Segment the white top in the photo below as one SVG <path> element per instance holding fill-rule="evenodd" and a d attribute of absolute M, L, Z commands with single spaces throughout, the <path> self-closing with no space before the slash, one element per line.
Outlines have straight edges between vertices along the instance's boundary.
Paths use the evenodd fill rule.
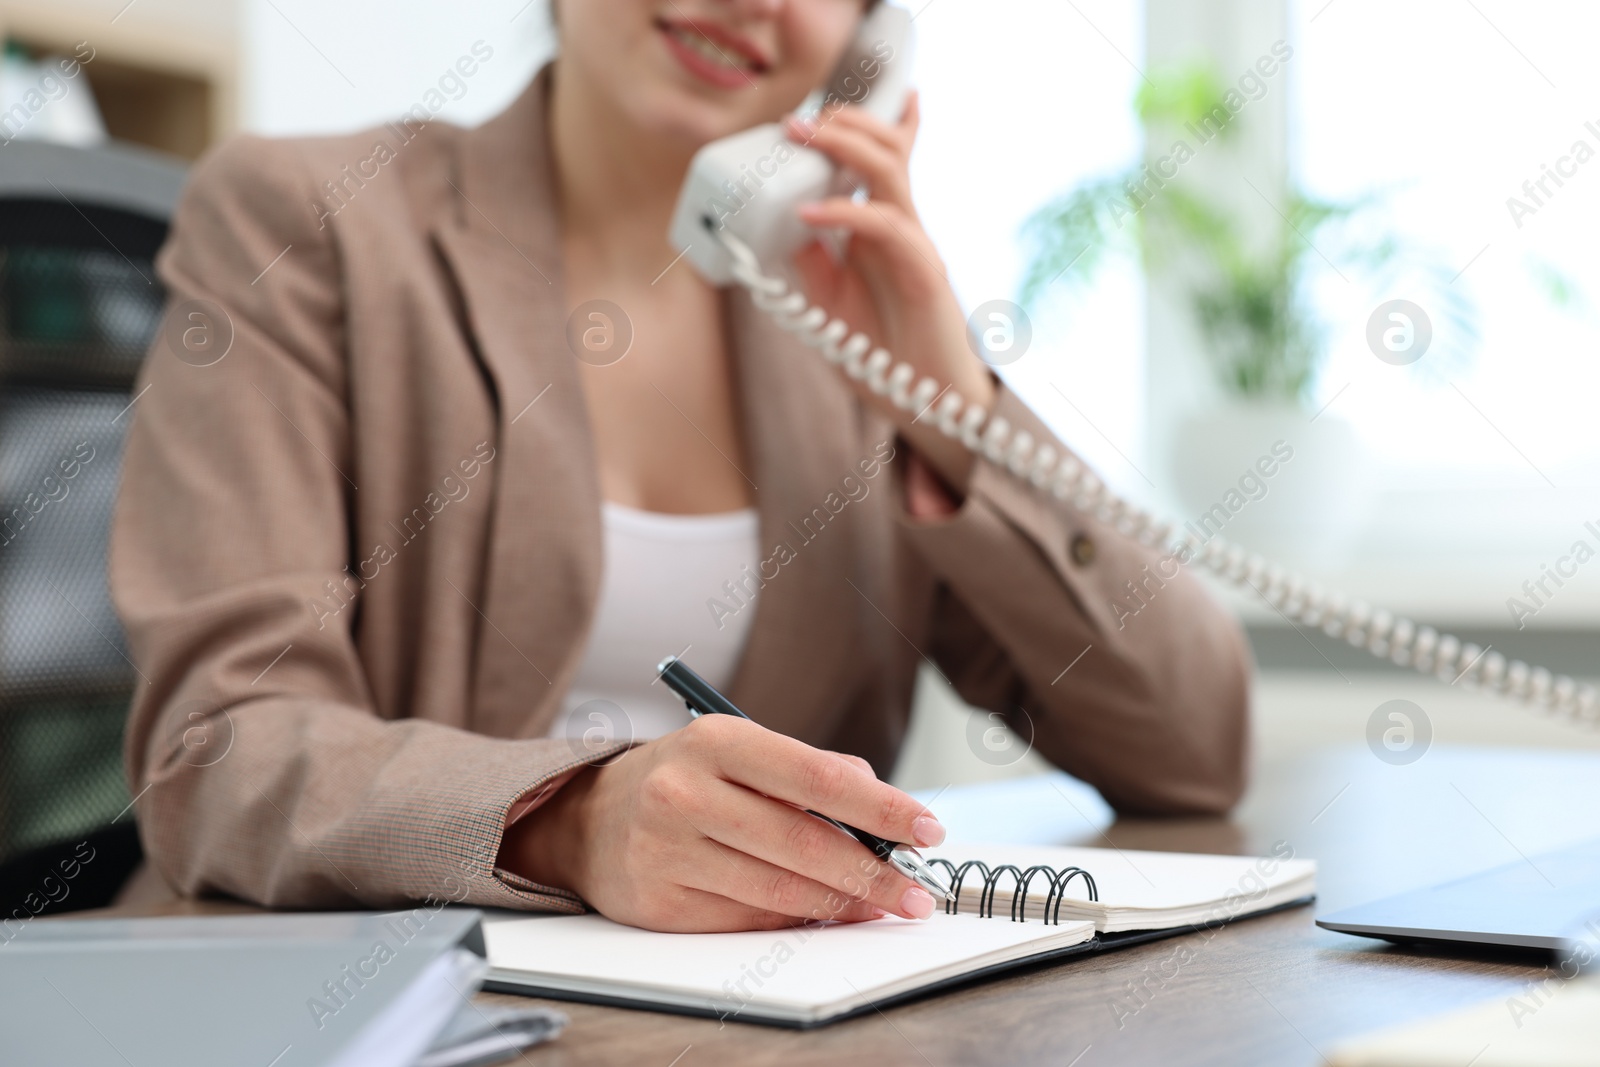
<path fill-rule="evenodd" d="M 755 508 L 710 515 L 676 515 L 637 510 L 607 501 L 602 506 L 604 539 L 601 583 L 595 617 L 582 663 L 549 736 L 586 738 L 586 748 L 618 739 L 658 737 L 688 723 L 690 716 L 681 701 L 656 676 L 655 665 L 666 656 L 678 655 L 715 687 L 723 688 L 733 679 L 755 610 L 756 582 L 747 578 L 759 563 L 758 518 Z"/>

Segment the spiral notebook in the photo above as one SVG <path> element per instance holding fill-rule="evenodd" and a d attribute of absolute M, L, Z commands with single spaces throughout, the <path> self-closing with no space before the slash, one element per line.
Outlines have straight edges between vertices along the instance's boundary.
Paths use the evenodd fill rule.
<path fill-rule="evenodd" d="M 598 915 L 547 917 L 488 914 L 484 926 L 490 965 L 487 989 L 802 1028 L 816 1026 L 1015 967 L 1147 941 L 1311 901 L 1314 892 L 1315 864 L 1283 856 L 1257 858 L 1081 848 L 973 845 L 942 848 L 932 859 L 960 886 L 958 905 L 921 923 L 892 917 L 861 924 L 815 924 L 787 931 L 670 935 L 623 926 Z"/>

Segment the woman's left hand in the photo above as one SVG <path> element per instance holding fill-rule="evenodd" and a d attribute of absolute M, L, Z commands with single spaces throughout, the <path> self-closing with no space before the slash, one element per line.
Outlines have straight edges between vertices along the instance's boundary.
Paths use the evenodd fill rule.
<path fill-rule="evenodd" d="M 810 125 L 792 118 L 787 125 L 790 139 L 821 151 L 841 167 L 863 179 L 871 194 L 866 202 L 841 196 L 798 208 L 801 219 L 814 227 L 846 230 L 850 235 L 845 256 L 838 262 L 818 242 L 805 247 L 795 261 L 810 300 L 916 369 L 918 381 L 926 375 L 986 408 L 992 408 L 997 386 L 987 367 L 969 348 L 966 323 L 935 247 L 918 219 L 910 193 L 909 160 L 919 123 L 918 97 L 913 91 L 898 125 L 888 125 L 858 107 L 846 106 Z M 964 446 L 940 432 L 930 418 L 904 412 L 855 381 L 858 394 L 893 419 L 910 444 L 959 494 L 965 492 L 974 460 Z"/>

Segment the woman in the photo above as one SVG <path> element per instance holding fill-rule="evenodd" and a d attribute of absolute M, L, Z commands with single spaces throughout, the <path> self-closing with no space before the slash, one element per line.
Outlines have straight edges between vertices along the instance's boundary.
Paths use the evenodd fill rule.
<path fill-rule="evenodd" d="M 1122 812 L 1221 812 L 1242 786 L 1248 662 L 1238 630 L 1186 574 L 1164 583 L 1145 570 L 1157 554 L 1039 493 L 865 393 L 773 327 L 740 292 L 713 290 L 675 257 L 664 236 L 689 157 L 704 142 L 787 114 L 826 79 L 862 16 L 866 0 L 556 0 L 563 51 L 508 111 L 476 131 L 431 124 L 314 141 L 233 140 L 198 167 L 160 264 L 180 321 L 216 326 L 200 359 L 183 332 L 151 353 L 128 449 L 112 555 L 113 587 L 143 678 L 130 725 L 128 765 L 152 862 L 183 893 L 222 891 L 272 906 L 383 906 L 443 896 L 476 904 L 575 911 L 587 905 L 623 922 L 672 931 L 768 928 L 814 918 L 926 917 L 930 896 L 800 809 L 811 807 L 891 839 L 937 846 L 944 830 L 922 806 L 883 782 L 905 732 L 917 664 L 931 661 L 969 702 L 1021 725 L 1050 760 L 1092 783 Z M 810 296 L 929 374 L 1045 440 L 1048 432 L 968 350 L 964 320 L 910 200 L 907 172 L 918 116 L 914 97 L 894 127 L 852 109 L 791 133 L 867 179 L 870 203 L 835 200 L 801 209 L 806 222 L 851 233 L 842 261 L 812 245 L 795 264 Z M 651 674 L 655 661 L 680 652 L 761 723 L 688 717 Z M 596 322 L 634 335 L 620 360 L 568 342 Z"/>

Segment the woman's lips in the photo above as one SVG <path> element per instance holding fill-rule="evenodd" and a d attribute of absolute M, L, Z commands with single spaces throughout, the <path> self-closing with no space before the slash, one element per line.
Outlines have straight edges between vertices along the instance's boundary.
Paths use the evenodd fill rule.
<path fill-rule="evenodd" d="M 663 21 L 657 21 L 657 27 L 668 49 L 688 72 L 707 84 L 724 89 L 754 88 L 755 78 L 767 69 L 768 63 L 755 46 L 715 24 L 692 21 Z"/>

